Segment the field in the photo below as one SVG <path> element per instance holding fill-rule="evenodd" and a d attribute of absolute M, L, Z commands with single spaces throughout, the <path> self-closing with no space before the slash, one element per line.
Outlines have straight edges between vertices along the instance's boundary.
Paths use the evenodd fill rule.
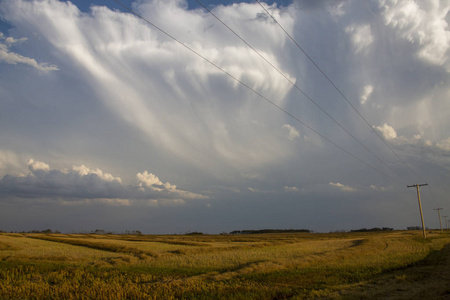
<path fill-rule="evenodd" d="M 280 234 L 218 235 L 156 235 L 20 234 L 0 233 L 0 299 L 6 299 L 193 299 L 308 299 L 312 298 L 339 299 L 436 299 L 450 297 L 450 239 L 448 233 L 429 232 L 426 241 L 417 231 L 394 231 L 388 232 L 317 234 L 308 233 Z"/>

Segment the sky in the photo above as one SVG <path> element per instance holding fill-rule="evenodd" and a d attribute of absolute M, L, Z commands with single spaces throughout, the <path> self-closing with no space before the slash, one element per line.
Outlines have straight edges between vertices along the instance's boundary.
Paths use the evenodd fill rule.
<path fill-rule="evenodd" d="M 122 1 L 129 11 L 114 1 L 0 0 L 0 231 L 22 231 L 50 229 L 65 232 L 88 232 L 98 229 L 119 233 L 134 229 L 149 234 L 179 234 L 196 231 L 213 234 L 248 229 L 306 229 L 323 232 L 379 227 L 399 229 L 421 225 L 416 189 L 406 186 L 428 183 L 420 188 L 425 225 L 430 228 L 440 228 L 436 208 L 442 208 L 441 216 L 450 216 L 450 44 L 450 0 L 381 0 L 214 1 L 156 0 Z"/>

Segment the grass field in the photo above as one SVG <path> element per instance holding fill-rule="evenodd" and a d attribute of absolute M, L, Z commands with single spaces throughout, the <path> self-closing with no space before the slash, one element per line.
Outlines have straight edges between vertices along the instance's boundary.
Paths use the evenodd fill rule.
<path fill-rule="evenodd" d="M 446 233 L 430 232 L 426 241 L 421 236 L 421 232 L 407 231 L 319 234 L 306 233 L 286 234 L 216 235 L 182 235 L 162 236 L 152 235 L 10 234 L 6 233 L 0 234 L 0 299 L 7 299 L 170 299 L 294 299 L 317 298 L 348 299 L 372 298 L 395 299 L 424 299 L 431 295 L 436 299 L 450 297 L 450 248 L 446 246 L 450 241 L 450 235 Z"/>

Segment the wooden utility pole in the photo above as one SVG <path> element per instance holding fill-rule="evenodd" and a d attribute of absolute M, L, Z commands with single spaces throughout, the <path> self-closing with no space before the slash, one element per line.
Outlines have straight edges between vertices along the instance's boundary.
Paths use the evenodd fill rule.
<path fill-rule="evenodd" d="M 439 221 L 440 225 L 440 229 L 441 233 L 443 232 L 441 218 L 440 214 L 440 210 L 444 209 L 442 208 L 438 208 L 433 210 L 437 210 L 438 212 Z"/>
<path fill-rule="evenodd" d="M 447 217 L 449 216 L 442 216 L 445 218 L 446 230 L 448 230 L 448 226 Z"/>
<path fill-rule="evenodd" d="M 420 186 L 424 186 L 429 185 L 426 183 L 424 184 L 418 184 L 406 186 L 409 188 L 412 187 L 416 187 L 418 200 L 419 207 L 421 219 L 423 232 L 423 236 L 426 240 L 426 234 L 424 222 L 422 210 L 422 206 L 421 204 L 419 188 Z"/>

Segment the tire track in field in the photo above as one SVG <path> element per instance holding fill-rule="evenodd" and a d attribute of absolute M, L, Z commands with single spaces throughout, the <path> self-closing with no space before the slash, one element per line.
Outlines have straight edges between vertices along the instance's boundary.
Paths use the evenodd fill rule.
<path fill-rule="evenodd" d="M 18 249 L 6 243 L 2 242 L 0 242 L 0 251 L 16 250 L 18 250 Z"/>
<path fill-rule="evenodd" d="M 75 246 L 79 246 L 88 248 L 116 253 L 120 253 L 132 255 L 140 259 L 140 260 L 144 260 L 148 258 L 155 258 L 159 257 L 159 254 L 154 252 L 139 250 L 139 249 L 118 245 L 99 243 L 86 241 L 77 239 L 67 238 L 61 238 L 46 236 L 31 236 L 27 235 L 26 237 L 29 238 L 38 239 L 53 242 L 68 244 Z"/>
<path fill-rule="evenodd" d="M 283 259 L 276 259 L 274 260 L 263 260 L 252 262 L 237 266 L 237 267 L 229 271 L 221 272 L 216 271 L 184 278 L 173 278 L 151 283 L 152 284 L 158 284 L 162 283 L 169 284 L 183 283 L 206 280 L 219 281 L 229 280 L 235 277 L 255 273 L 267 272 L 268 273 L 278 271 L 292 267 L 293 265 L 286 262 L 282 262 Z M 305 255 L 303 259 L 310 258 L 309 262 L 314 261 L 318 262 L 326 258 L 326 254 L 335 253 L 363 245 L 366 241 L 366 239 L 357 239 L 355 240 L 346 240 L 342 242 L 349 242 L 349 244 L 343 247 L 331 250 L 327 250 L 320 252 L 316 252 Z M 298 243 L 301 247 L 302 243 Z"/>
<path fill-rule="evenodd" d="M 97 237 L 77 237 L 38 235 L 28 235 L 25 237 L 66 244 L 115 253 L 121 253 L 134 256 L 141 260 L 152 259 L 157 259 L 164 256 L 185 256 L 206 253 L 212 251 L 216 252 L 227 251 L 251 249 L 256 247 L 258 248 L 271 245 L 270 243 L 260 243 L 257 245 L 243 245 L 228 247 L 214 247 L 208 244 L 202 244 L 198 242 L 182 241 L 174 241 L 139 239 L 133 238 L 132 241 L 145 242 L 158 242 L 166 244 L 188 246 L 197 247 L 192 249 L 178 249 L 159 252 L 155 252 L 129 247 L 123 245 L 115 244 L 114 241 L 131 241 L 131 239 L 115 238 L 107 238 L 113 242 L 111 243 L 103 243 L 96 240 Z M 114 266 L 122 258 L 116 257 L 118 258 L 109 258 L 104 261 Z M 85 240 L 87 239 L 92 239 L 89 241 Z"/>

